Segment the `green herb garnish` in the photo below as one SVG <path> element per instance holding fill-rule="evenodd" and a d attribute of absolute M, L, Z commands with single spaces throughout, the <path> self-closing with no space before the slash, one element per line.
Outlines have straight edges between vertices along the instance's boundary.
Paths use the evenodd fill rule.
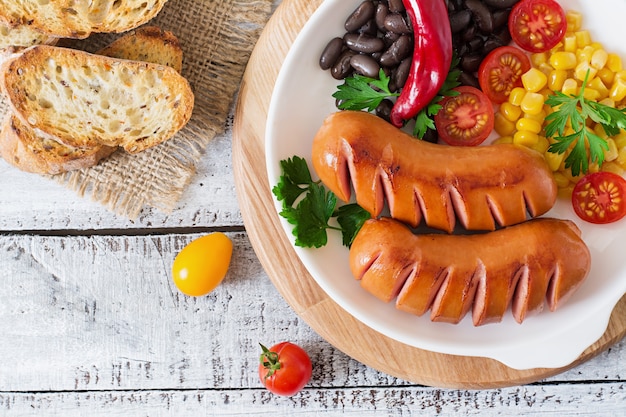
<path fill-rule="evenodd" d="M 327 191 L 320 181 L 312 180 L 306 160 L 297 156 L 285 160 L 280 161 L 282 174 L 277 185 L 272 188 L 272 192 L 282 204 L 281 216 L 294 226 L 292 233 L 296 237 L 295 245 L 302 247 L 313 247 L 318 248 L 327 245 L 327 229 L 341 231 L 343 245 L 350 247 L 354 238 L 362 225 L 371 215 L 357 204 L 349 204 L 337 207 L 337 197 L 331 191 Z M 336 217 L 338 226 L 333 226 L 329 224 L 331 218 Z"/>
<path fill-rule="evenodd" d="M 372 112 L 385 99 L 393 99 L 401 94 L 391 92 L 389 88 L 390 76 L 389 78 L 381 68 L 379 72 L 379 79 L 364 76 L 356 74 L 344 79 L 344 84 L 338 86 L 336 91 L 332 96 L 338 100 L 338 108 L 342 110 L 365 110 Z M 455 55 L 452 60 L 450 69 L 444 82 L 437 95 L 431 100 L 429 104 L 419 111 L 415 118 L 415 124 L 412 134 L 421 140 L 429 129 L 435 130 L 434 117 L 441 108 L 440 101 L 445 97 L 458 95 L 457 91 L 453 89 L 461 84 L 458 80 L 461 72 L 457 67 L 460 60 Z"/>
<path fill-rule="evenodd" d="M 578 95 L 566 95 L 558 91 L 547 98 L 546 103 L 556 110 L 544 118 L 548 123 L 545 128 L 546 137 L 552 137 L 557 141 L 549 146 L 548 151 L 553 153 L 562 154 L 567 152 L 571 147 L 571 151 L 565 160 L 565 168 L 571 170 L 573 176 L 577 176 L 581 173 L 586 174 L 589 170 L 589 162 L 600 165 L 604 160 L 604 151 L 608 149 L 607 141 L 586 127 L 587 118 L 601 125 L 608 136 L 613 136 L 626 127 L 626 109 L 618 109 L 584 98 L 584 92 L 589 74 L 588 70 Z M 565 131 L 569 125 L 575 133 L 565 135 Z"/>

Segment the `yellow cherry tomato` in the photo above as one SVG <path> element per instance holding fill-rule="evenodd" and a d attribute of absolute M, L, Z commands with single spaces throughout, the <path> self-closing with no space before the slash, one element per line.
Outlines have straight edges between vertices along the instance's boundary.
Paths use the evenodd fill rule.
<path fill-rule="evenodd" d="M 173 281 L 179 290 L 183 293 L 190 296 L 203 296 L 215 289 L 222 281 L 228 270 L 232 254 L 232 242 L 227 236 L 219 232 L 215 232 L 193 240 L 179 252 L 174 261 L 172 268 Z"/>

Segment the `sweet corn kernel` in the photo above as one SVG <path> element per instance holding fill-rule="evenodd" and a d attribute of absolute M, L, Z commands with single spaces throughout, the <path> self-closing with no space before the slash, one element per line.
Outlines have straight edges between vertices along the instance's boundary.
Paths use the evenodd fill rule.
<path fill-rule="evenodd" d="M 596 77 L 587 83 L 588 87 L 598 91 L 599 95 L 598 101 L 607 97 L 609 93 L 609 90 L 601 79 L 597 77 Z"/>
<path fill-rule="evenodd" d="M 572 33 L 567 33 L 564 38 L 563 41 L 563 50 L 567 52 L 575 52 L 577 49 L 576 36 Z"/>
<path fill-rule="evenodd" d="M 513 142 L 513 137 L 511 136 L 502 136 L 498 138 L 497 138 L 494 140 L 493 140 L 492 144 L 512 144 Z"/>
<path fill-rule="evenodd" d="M 587 77 L 588 81 L 593 79 L 597 73 L 597 69 L 593 68 L 587 61 L 583 61 L 576 65 L 574 71 L 574 75 L 578 80 L 583 81 Z"/>
<path fill-rule="evenodd" d="M 564 82 L 562 87 L 561 92 L 566 95 L 570 95 L 575 96 L 578 92 L 578 84 L 576 80 L 572 78 L 567 78 Z"/>
<path fill-rule="evenodd" d="M 570 183 L 570 182 L 569 178 L 564 175 L 560 172 L 559 173 L 558 171 L 553 174 L 556 184 L 558 188 L 563 188 L 567 187 Z"/>
<path fill-rule="evenodd" d="M 534 53 L 530 55 L 530 59 L 533 66 L 536 67 L 540 66 L 541 64 L 549 62 L 548 61 L 548 57 L 546 53 L 545 52 L 541 52 L 539 53 Z"/>
<path fill-rule="evenodd" d="M 577 64 L 577 57 L 573 52 L 569 52 L 559 51 L 551 55 L 549 61 L 551 66 L 555 69 L 567 70 L 574 69 Z"/>
<path fill-rule="evenodd" d="M 558 188 L 557 196 L 561 199 L 570 200 L 572 197 L 573 192 L 574 184 L 571 184 L 566 187 L 560 188 Z"/>
<path fill-rule="evenodd" d="M 538 142 L 539 138 L 537 134 L 529 131 L 516 131 L 513 136 L 513 143 L 524 146 L 529 147 L 535 146 Z"/>
<path fill-rule="evenodd" d="M 537 122 L 541 124 L 543 124 L 544 121 L 547 114 L 544 108 L 543 107 L 541 111 L 540 112 L 536 114 L 524 113 L 522 117 L 526 119 L 532 120 Z"/>
<path fill-rule="evenodd" d="M 542 125 L 539 121 L 524 117 L 523 117 L 516 121 L 516 129 L 519 131 L 526 131 L 531 132 L 537 134 L 542 131 Z"/>
<path fill-rule="evenodd" d="M 518 106 L 520 105 L 526 93 L 525 89 L 521 87 L 516 87 L 512 89 L 508 100 L 510 104 Z"/>
<path fill-rule="evenodd" d="M 614 80 L 612 81 L 618 80 L 616 79 L 626 80 L 626 70 L 621 70 L 614 73 Z"/>
<path fill-rule="evenodd" d="M 590 63 L 594 50 L 592 46 L 590 45 L 585 46 L 585 47 L 577 49 L 576 54 L 577 59 L 579 63 L 581 62 L 585 62 Z"/>
<path fill-rule="evenodd" d="M 606 97 L 599 101 L 599 103 L 610 107 L 615 108 L 615 102 L 613 99 Z"/>
<path fill-rule="evenodd" d="M 540 70 L 535 68 L 531 68 L 521 76 L 523 87 L 528 91 L 533 92 L 537 92 L 541 90 L 547 83 L 547 76 Z"/>
<path fill-rule="evenodd" d="M 612 71 L 615 72 L 613 73 L 623 70 L 621 57 L 618 54 L 614 53 L 608 53 L 606 66 Z"/>
<path fill-rule="evenodd" d="M 577 11 L 569 10 L 566 12 L 567 32 L 574 32 L 579 31 L 582 26 L 582 14 Z"/>
<path fill-rule="evenodd" d="M 616 79 L 613 84 L 609 91 L 609 97 L 615 101 L 618 102 L 626 97 L 626 81 L 620 79 Z"/>
<path fill-rule="evenodd" d="M 549 141 L 543 136 L 538 136 L 538 141 L 536 145 L 531 146 L 531 148 L 543 154 L 543 153 L 547 151 L 550 145 Z"/>
<path fill-rule="evenodd" d="M 523 112 L 535 115 L 540 113 L 543 109 L 544 101 L 544 97 L 541 93 L 527 92 L 521 102 L 520 107 Z"/>
<path fill-rule="evenodd" d="M 553 91 L 560 91 L 567 76 L 567 70 L 559 70 L 553 69 L 550 73 L 547 78 L 547 84 L 549 88 Z"/>
<path fill-rule="evenodd" d="M 602 165 L 601 170 L 601 171 L 614 173 L 618 175 L 623 175 L 625 171 L 623 167 L 619 164 L 615 162 L 607 162 Z"/>
<path fill-rule="evenodd" d="M 494 130 L 501 136 L 507 136 L 512 135 L 515 131 L 515 123 L 505 118 L 503 114 L 499 112 L 496 112 L 494 120 Z"/>
<path fill-rule="evenodd" d="M 601 95 L 599 91 L 592 88 L 585 88 L 583 93 L 583 97 L 588 100 L 597 101 L 600 99 Z"/>
<path fill-rule="evenodd" d="M 585 30 L 579 30 L 575 32 L 574 31 L 575 38 L 576 37 L 578 48 L 583 48 L 591 44 L 591 36 L 589 31 Z"/>
<path fill-rule="evenodd" d="M 603 139 L 608 139 L 608 136 L 605 131 L 601 124 L 595 124 L 592 129 L 595 134 Z"/>
<path fill-rule="evenodd" d="M 550 169 L 554 172 L 554 171 L 558 171 L 565 157 L 565 154 L 559 154 L 546 151 L 544 154 L 544 157 Z"/>
<path fill-rule="evenodd" d="M 499 110 L 505 118 L 514 123 L 519 118 L 521 114 L 521 110 L 519 106 L 515 106 L 508 102 L 503 102 L 500 106 Z"/>
<path fill-rule="evenodd" d="M 625 148 L 626 148 L 626 131 L 622 130 L 621 129 L 620 132 L 612 137 L 616 144 L 618 149 Z"/>
<path fill-rule="evenodd" d="M 597 78 L 601 79 L 604 84 L 608 85 L 612 84 L 615 74 L 615 73 L 606 66 L 605 67 L 599 70 L 596 76 Z"/>
<path fill-rule="evenodd" d="M 623 168 L 626 169 L 626 147 L 621 147 L 623 148 L 618 148 L 618 156 L 615 161 L 616 162 Z"/>
<path fill-rule="evenodd" d="M 605 50 L 601 49 L 598 49 L 593 52 L 590 63 L 592 67 L 597 69 L 598 70 L 603 69 L 606 64 L 608 60 L 608 54 Z"/>
<path fill-rule="evenodd" d="M 606 141 L 608 146 L 608 150 L 605 150 L 604 155 L 605 161 L 612 161 L 618 158 L 618 151 L 617 146 L 614 140 L 610 138 L 609 137 Z"/>

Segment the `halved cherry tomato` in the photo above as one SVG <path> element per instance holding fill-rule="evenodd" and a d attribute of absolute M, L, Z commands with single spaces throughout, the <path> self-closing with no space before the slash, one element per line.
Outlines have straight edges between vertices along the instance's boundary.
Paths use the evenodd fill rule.
<path fill-rule="evenodd" d="M 524 49 L 530 52 L 543 52 L 549 50 L 558 44 L 564 37 L 567 25 L 565 13 L 562 7 L 555 0 L 522 0 L 513 7 L 510 14 L 508 25 L 511 36 L 515 43 Z"/>
<path fill-rule="evenodd" d="M 614 222 L 622 218 L 626 215 L 626 180 L 622 177 L 616 174 L 609 172 L 599 172 L 588 174 L 578 181 L 573 190 L 572 198 L 572 202 L 574 210 L 579 217 L 584 220 L 592 223 L 601 224 Z"/>
<path fill-rule="evenodd" d="M 495 49 L 486 56 L 479 67 L 478 76 L 481 89 L 493 103 L 500 104 L 508 100 L 508 96 L 513 88 L 522 86 L 521 76 L 531 68 L 530 60 L 525 52 L 513 46 L 503 46 Z"/>
<path fill-rule="evenodd" d="M 299 346 L 293 343 L 287 342 L 282 342 L 268 349 L 261 344 L 262 351 L 258 370 L 260 379 L 264 386 L 271 392 L 278 395 L 287 396 L 293 395 L 299 391 L 307 384 L 311 377 L 312 373 L 312 364 L 309 355 Z"/>
<path fill-rule="evenodd" d="M 455 146 L 474 146 L 483 142 L 493 130 L 494 124 L 494 114 L 493 105 L 484 93 L 478 89 L 470 86 L 461 86 L 454 89 L 460 94 L 445 98 L 439 103 L 442 107 L 435 117 L 435 123 L 439 136 L 445 143 Z"/>
<path fill-rule="evenodd" d="M 222 233 L 216 232 L 195 239 L 182 249 L 175 258 L 172 267 L 172 279 L 179 290 L 183 293 L 190 296 L 202 296 L 207 294 L 217 287 L 222 281 L 228 270 L 231 258 L 233 245 L 230 239 Z"/>

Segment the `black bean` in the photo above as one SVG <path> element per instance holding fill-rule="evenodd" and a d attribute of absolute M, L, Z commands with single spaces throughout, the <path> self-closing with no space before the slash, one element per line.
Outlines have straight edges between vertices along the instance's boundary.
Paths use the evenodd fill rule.
<path fill-rule="evenodd" d="M 398 13 L 389 13 L 385 18 L 384 26 L 387 30 L 395 33 L 404 34 L 411 33 L 412 29 L 410 28 L 409 23 L 405 20 L 404 16 Z"/>
<path fill-rule="evenodd" d="M 369 55 L 358 54 L 353 56 L 350 60 L 350 64 L 358 74 L 368 77 L 373 78 L 378 78 L 380 67 L 377 61 Z"/>
<path fill-rule="evenodd" d="M 370 19 L 369 21 L 365 23 L 362 27 L 358 29 L 358 33 L 364 34 L 372 36 L 377 36 L 378 32 L 378 29 L 376 23 L 374 19 Z"/>
<path fill-rule="evenodd" d="M 374 17 L 376 10 L 376 8 L 373 2 L 368 0 L 361 3 L 352 13 L 345 21 L 345 28 L 348 32 L 352 32 L 357 30 L 361 27 L 368 21 Z"/>
<path fill-rule="evenodd" d="M 404 59 L 392 73 L 391 79 L 396 87 L 397 90 L 403 87 L 407 80 L 409 75 L 412 62 L 411 58 Z"/>
<path fill-rule="evenodd" d="M 470 40 L 467 44 L 469 52 L 474 52 L 478 51 L 482 49 L 484 44 L 484 41 L 482 37 L 477 36 Z"/>
<path fill-rule="evenodd" d="M 343 49 L 343 38 L 335 37 L 329 42 L 323 51 L 320 57 L 319 63 L 320 67 L 324 70 L 330 69 L 337 61 Z"/>
<path fill-rule="evenodd" d="M 393 13 L 402 13 L 406 11 L 402 0 L 388 0 L 389 10 Z"/>
<path fill-rule="evenodd" d="M 349 50 L 345 50 L 338 59 L 336 63 L 331 67 L 330 71 L 332 76 L 337 80 L 341 80 L 347 77 L 353 73 L 353 69 L 350 63 L 352 56 L 356 55 L 354 51 Z"/>
<path fill-rule="evenodd" d="M 477 26 L 482 32 L 487 33 L 491 33 L 493 29 L 493 19 L 491 14 L 488 8 L 479 0 L 466 0 L 465 3 L 466 7 L 471 11 Z"/>
<path fill-rule="evenodd" d="M 383 99 L 380 104 L 376 107 L 375 112 L 377 116 L 382 118 L 387 121 L 390 121 L 390 116 L 393 105 L 392 101 L 388 99 Z"/>
<path fill-rule="evenodd" d="M 483 55 L 486 55 L 493 50 L 501 46 L 507 45 L 501 41 L 501 40 L 494 36 L 489 36 L 485 41 L 483 47 Z"/>
<path fill-rule="evenodd" d="M 493 29 L 495 30 L 507 25 L 508 25 L 508 20 L 510 12 L 510 10 L 506 9 L 500 9 L 502 10 L 497 10 L 492 13 L 493 23 Z"/>
<path fill-rule="evenodd" d="M 458 81 L 463 85 L 471 86 L 476 88 L 480 88 L 480 86 L 477 77 L 471 73 L 466 72 L 461 70 L 461 74 L 459 76 Z"/>
<path fill-rule="evenodd" d="M 457 33 L 466 28 L 470 22 L 472 16 L 470 10 L 464 9 L 466 10 L 461 10 L 457 12 L 450 13 L 449 20 L 452 33 Z"/>
<path fill-rule="evenodd" d="M 385 27 L 385 19 L 388 14 L 389 14 L 389 10 L 387 5 L 382 3 L 379 3 L 376 9 L 375 19 L 378 29 L 382 31 L 382 30 L 386 30 Z"/>
<path fill-rule="evenodd" d="M 396 33 L 392 32 L 387 32 L 383 34 L 383 39 L 386 47 L 390 47 L 396 40 L 400 38 L 401 34 Z"/>
<path fill-rule="evenodd" d="M 437 131 L 432 129 L 427 129 L 422 139 L 424 141 L 432 143 L 437 143 L 439 138 L 438 135 Z"/>
<path fill-rule="evenodd" d="M 344 39 L 345 45 L 350 49 L 357 52 L 366 53 L 370 53 L 378 52 L 384 49 L 385 47 L 384 41 L 380 38 L 362 34 L 345 34 Z"/>
<path fill-rule="evenodd" d="M 483 1 L 486 5 L 499 9 L 501 9 L 510 8 L 520 0 L 483 0 Z"/>
<path fill-rule="evenodd" d="M 463 71 L 470 72 L 470 73 L 475 72 L 478 70 L 483 58 L 482 54 L 475 53 L 473 54 L 467 54 L 462 57 L 460 61 L 460 65 Z"/>
<path fill-rule="evenodd" d="M 477 36 L 478 31 L 475 24 L 472 22 L 465 30 L 461 35 L 461 39 L 465 42 L 470 42 L 473 38 Z"/>
<path fill-rule="evenodd" d="M 402 60 L 410 56 L 412 52 L 413 48 L 412 49 L 413 43 L 412 36 L 408 35 L 402 35 L 381 55 L 380 60 L 380 64 L 387 67 L 394 66 L 398 65 Z"/>

